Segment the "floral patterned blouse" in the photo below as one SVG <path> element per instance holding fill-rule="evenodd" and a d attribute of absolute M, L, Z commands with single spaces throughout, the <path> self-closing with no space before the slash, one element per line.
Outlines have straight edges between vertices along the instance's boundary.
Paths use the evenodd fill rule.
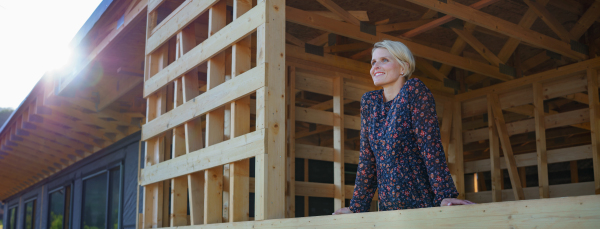
<path fill-rule="evenodd" d="M 427 87 L 417 78 L 407 80 L 397 96 L 391 101 L 383 102 L 383 90 L 371 91 L 364 94 L 361 101 L 361 119 L 360 156 L 353 197 L 348 208 L 353 212 L 365 212 L 369 210 L 371 201 L 377 188 L 379 196 L 379 211 L 439 206 L 444 198 L 456 198 L 458 194 L 447 165 L 440 138 L 440 133 L 433 95 Z"/>

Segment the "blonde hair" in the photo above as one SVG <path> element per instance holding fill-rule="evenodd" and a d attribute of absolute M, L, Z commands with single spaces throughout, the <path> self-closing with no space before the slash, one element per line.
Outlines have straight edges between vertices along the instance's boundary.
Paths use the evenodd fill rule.
<path fill-rule="evenodd" d="M 396 60 L 403 67 L 404 71 L 404 76 L 408 79 L 415 69 L 415 61 L 411 51 L 401 42 L 388 40 L 384 40 L 374 44 L 374 48 L 372 50 L 372 55 L 377 48 L 383 48 L 387 49 L 390 54 L 393 55 Z"/>

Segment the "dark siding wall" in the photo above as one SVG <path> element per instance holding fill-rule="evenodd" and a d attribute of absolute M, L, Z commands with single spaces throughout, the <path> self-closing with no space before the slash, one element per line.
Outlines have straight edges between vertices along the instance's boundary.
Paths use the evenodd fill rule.
<path fill-rule="evenodd" d="M 48 204 L 49 192 L 68 184 L 73 184 L 72 223 L 72 229 L 79 229 L 81 226 L 82 192 L 83 183 L 82 179 L 88 176 L 101 171 L 118 164 L 122 164 L 122 185 L 121 210 L 122 220 L 121 224 L 123 228 L 135 228 L 136 218 L 137 177 L 138 161 L 138 153 L 140 134 L 139 132 L 129 136 L 98 152 L 74 164 L 62 171 L 49 177 L 35 185 L 5 200 L 5 204 L 4 208 L 5 212 L 11 207 L 15 205 L 19 205 L 18 214 L 18 220 L 17 229 L 23 229 L 24 203 L 32 198 L 36 198 L 35 229 L 45 229 L 48 225 Z M 7 214 L 4 214 L 3 224 L 6 229 L 7 222 Z"/>

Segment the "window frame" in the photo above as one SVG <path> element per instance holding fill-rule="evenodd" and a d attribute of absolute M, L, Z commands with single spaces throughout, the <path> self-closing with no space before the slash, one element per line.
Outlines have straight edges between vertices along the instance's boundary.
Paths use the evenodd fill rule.
<path fill-rule="evenodd" d="M 64 196 L 62 200 L 63 205 L 66 205 L 67 196 L 67 190 L 66 192 L 67 187 L 71 187 L 69 189 L 69 206 L 68 217 L 65 217 L 65 213 L 66 207 L 67 206 L 63 207 L 63 229 L 68 223 L 68 229 L 72 229 L 73 206 L 74 196 L 74 183 L 71 181 L 61 185 L 49 191 L 47 196 L 48 202 L 48 204 L 46 216 L 47 216 L 46 229 L 49 229 L 51 225 L 51 204 L 50 197 L 53 193 L 58 192 L 62 190 L 64 190 Z M 69 222 L 64 222 L 67 221 Z"/>
<path fill-rule="evenodd" d="M 110 188 L 110 183 L 111 179 L 110 175 L 110 171 L 116 168 L 118 168 L 119 173 L 118 178 L 119 179 L 118 186 L 119 184 L 118 203 L 119 213 L 117 218 L 118 228 L 122 228 L 122 224 L 123 204 L 122 205 L 123 197 L 123 184 L 124 180 L 123 167 L 123 163 L 121 160 L 120 162 L 113 164 L 102 169 L 98 171 L 90 173 L 90 174 L 82 178 L 82 182 L 81 191 L 82 195 L 81 204 L 80 228 L 84 228 L 84 220 L 85 198 L 85 184 L 84 186 L 85 181 L 98 176 L 105 175 L 107 179 L 106 184 L 106 213 L 104 221 L 107 228 L 108 226 L 108 221 L 110 217 Z"/>
<path fill-rule="evenodd" d="M 36 229 L 35 224 L 36 219 L 35 217 L 37 216 L 36 211 L 37 205 L 36 207 L 37 201 L 37 197 L 33 197 L 23 201 L 23 209 L 24 213 L 23 218 L 23 224 L 22 228 L 25 229 L 26 222 L 27 218 L 27 210 L 26 205 L 31 202 L 33 202 L 32 217 L 33 222 L 32 223 L 32 229 Z"/>
<path fill-rule="evenodd" d="M 7 216 L 8 214 L 7 221 L 6 225 L 7 225 L 6 229 L 10 229 L 14 228 L 17 229 L 18 223 L 18 216 L 19 204 L 15 204 L 11 207 L 6 208 L 8 209 Z M 13 226 L 10 222 L 11 212 L 14 208 L 15 218 L 14 223 L 17 224 Z"/>

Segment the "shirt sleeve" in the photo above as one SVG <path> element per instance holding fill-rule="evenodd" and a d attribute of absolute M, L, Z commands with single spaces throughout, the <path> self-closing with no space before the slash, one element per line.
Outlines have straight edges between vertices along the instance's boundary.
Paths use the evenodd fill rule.
<path fill-rule="evenodd" d="M 355 183 L 355 186 L 352 199 L 351 198 L 349 209 L 355 213 L 368 211 L 377 186 L 377 176 L 376 161 L 370 145 L 368 136 L 369 131 L 368 122 L 370 109 L 369 109 L 371 102 L 370 93 L 365 93 L 361 100 L 361 119 L 360 142 L 360 148 L 359 161 Z"/>
<path fill-rule="evenodd" d="M 431 92 L 419 79 L 412 79 L 406 82 L 409 83 L 409 92 L 412 96 L 412 110 L 411 114 L 412 118 L 413 131 L 416 136 L 417 142 L 421 156 L 424 161 L 431 187 L 435 195 L 433 202 L 433 206 L 440 206 L 441 202 L 444 198 L 456 198 L 459 194 L 455 186 L 446 162 L 445 155 L 441 142 L 439 126 L 435 108 L 435 101 Z"/>

